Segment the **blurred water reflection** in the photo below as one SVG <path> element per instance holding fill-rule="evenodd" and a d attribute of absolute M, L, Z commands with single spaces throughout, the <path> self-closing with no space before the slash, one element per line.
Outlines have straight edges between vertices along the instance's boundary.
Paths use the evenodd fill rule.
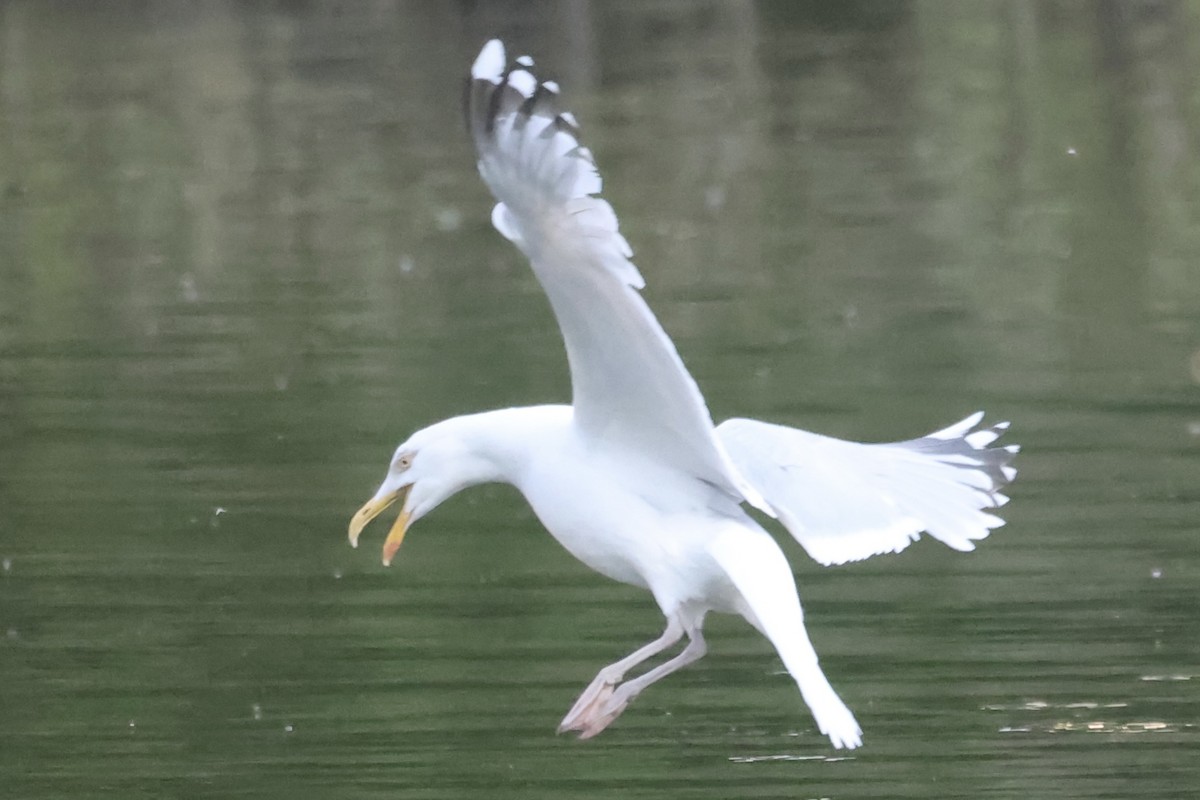
<path fill-rule="evenodd" d="M 630 2 L 74 4 L 9 0 L 0 5 L 0 767 L 5 796 L 690 797 L 1190 797 L 1195 790 L 1200 634 L 1195 608 L 1200 430 L 1200 216 L 1197 212 L 1200 15 L 1188 2 Z M 710 658 L 647 693 L 606 735 L 585 745 L 552 736 L 554 726 L 595 669 L 657 633 L 659 617 L 648 597 L 593 575 L 556 548 L 510 489 L 489 486 L 462 496 L 417 527 L 392 571 L 344 545 L 344 525 L 401 437 L 451 413 L 567 397 L 562 346 L 538 287 L 518 255 L 494 233 L 459 117 L 460 82 L 481 41 L 496 34 L 535 56 L 567 89 L 649 285 L 646 294 L 704 389 L 716 417 L 751 414 L 854 438 L 911 436 L 981 407 L 1010 419 L 1024 451 L 1007 527 L 966 558 L 925 544 L 893 558 L 822 571 L 791 548 L 813 633 L 831 678 L 865 725 L 867 748 L 834 763 L 765 641 L 732 620 L 713 625 Z"/>

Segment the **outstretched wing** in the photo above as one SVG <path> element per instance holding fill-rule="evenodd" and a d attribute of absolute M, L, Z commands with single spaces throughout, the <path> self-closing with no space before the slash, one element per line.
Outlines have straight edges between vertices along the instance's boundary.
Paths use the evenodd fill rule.
<path fill-rule="evenodd" d="M 821 564 L 838 564 L 904 549 L 924 531 L 956 550 L 967 551 L 1005 521 L 985 510 L 1001 507 L 1009 499 L 999 491 L 1015 478 L 1016 470 L 1010 464 L 1019 446 L 989 447 L 1009 426 L 1006 422 L 978 429 L 983 413 L 979 412 L 949 427 L 918 439 L 895 443 L 863 444 L 845 441 L 779 425 L 746 419 L 730 419 L 716 430 L 739 471 L 754 485 L 776 511 L 778 517 L 811 556 Z"/>
<path fill-rule="evenodd" d="M 477 152 L 479 173 L 498 201 L 491 216 L 496 228 L 526 254 L 551 303 L 565 341 L 572 381 L 575 421 L 581 433 L 599 446 L 615 446 L 696 477 L 735 497 L 764 507 L 755 490 L 737 475 L 717 439 L 704 400 L 673 346 L 638 291 L 644 284 L 610 205 L 598 196 L 602 186 L 591 152 L 579 143 L 575 118 L 560 108 L 557 84 L 535 78 L 532 59 L 524 55 L 509 66 L 501 42 L 488 41 L 473 65 L 466 92 L 466 118 Z"/>

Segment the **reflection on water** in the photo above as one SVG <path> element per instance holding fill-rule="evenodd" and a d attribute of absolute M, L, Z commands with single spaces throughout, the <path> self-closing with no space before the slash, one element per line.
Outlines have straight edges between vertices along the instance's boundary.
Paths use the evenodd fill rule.
<path fill-rule="evenodd" d="M 629 3 L 65 5 L 16 0 L 0 6 L 0 687 L 0 769 L 8 796 L 766 797 L 1189 796 L 1196 784 L 1198 624 L 1195 612 L 1200 315 L 1195 11 L 1187 3 Z M 567 397 L 562 346 L 539 289 L 518 255 L 494 233 L 459 117 L 459 83 L 481 41 L 495 34 L 530 52 L 567 88 L 649 285 L 647 294 L 720 417 L 745 413 L 859 439 L 919 434 L 980 407 L 1011 420 L 1024 452 L 1006 527 L 968 557 L 924 543 L 896 557 L 822 570 L 789 548 L 827 674 L 864 723 L 866 747 L 850 756 L 827 749 L 764 640 L 737 620 L 713 620 L 708 658 L 647 692 L 604 736 L 585 744 L 553 736 L 554 726 L 597 668 L 656 635 L 661 620 L 648 596 L 593 575 L 556 548 L 511 489 L 488 486 L 460 496 L 416 527 L 391 571 L 344 543 L 345 523 L 396 443 L 413 429 L 453 413 Z"/>

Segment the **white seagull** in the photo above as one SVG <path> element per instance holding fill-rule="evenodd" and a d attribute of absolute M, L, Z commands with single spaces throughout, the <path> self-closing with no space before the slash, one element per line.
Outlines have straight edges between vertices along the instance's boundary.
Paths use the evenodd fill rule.
<path fill-rule="evenodd" d="M 1004 521 L 987 511 L 1008 501 L 1000 491 L 1016 474 L 1010 463 L 1018 447 L 989 447 L 1008 423 L 979 428 L 982 412 L 919 439 L 883 444 L 859 444 L 751 419 L 730 419 L 715 428 L 700 391 L 638 290 L 645 286 L 610 204 L 599 197 L 602 185 L 591 152 L 579 142 L 576 119 L 560 107 L 558 85 L 536 78 L 528 55 L 509 64 L 500 41 L 486 43 L 471 69 L 465 97 L 467 123 L 477 151 L 479 173 L 495 197 L 493 226 L 525 254 L 550 301 L 565 341 L 572 383 L 572 404 L 504 409 L 452 418 L 418 431 L 397 448 L 378 492 L 354 516 L 348 531 L 352 545 L 368 522 L 401 498 L 401 511 L 383 546 L 383 564 L 389 564 L 410 525 L 465 487 L 488 482 L 511 483 L 522 493 L 543 525 L 576 558 L 607 577 L 650 590 L 667 620 L 663 635 L 601 670 L 558 726 L 588 739 L 605 729 L 643 689 L 705 655 L 702 625 L 708 611 L 741 615 L 773 644 L 822 732 L 837 749 L 861 745 L 861 726 L 827 680 L 808 637 L 792 571 L 778 544 L 745 510 L 744 503 L 778 519 L 816 561 L 829 566 L 903 550 L 923 532 L 957 550 L 967 551 Z M 688 644 L 675 656 L 631 679 L 629 671 L 686 638 Z"/>

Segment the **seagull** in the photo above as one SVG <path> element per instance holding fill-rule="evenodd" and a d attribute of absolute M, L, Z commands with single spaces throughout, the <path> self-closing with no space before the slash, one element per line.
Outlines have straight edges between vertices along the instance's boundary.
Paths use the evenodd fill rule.
<path fill-rule="evenodd" d="M 572 385 L 572 404 L 499 409 L 447 419 L 416 432 L 396 449 L 379 490 L 351 519 L 348 538 L 355 547 L 365 525 L 397 501 L 401 510 L 383 545 L 383 564 L 390 565 L 410 526 L 460 490 L 490 481 L 512 484 L 522 493 L 543 526 L 570 554 L 606 577 L 649 590 L 667 620 L 661 636 L 600 670 L 557 728 L 589 739 L 604 730 L 650 685 L 701 658 L 707 650 L 702 627 L 708 612 L 740 615 L 772 643 L 816 722 L 834 748 L 857 748 L 863 740 L 860 725 L 826 678 L 806 630 L 793 572 L 778 543 L 747 510 L 749 506 L 779 521 L 815 561 L 828 566 L 901 551 L 924 533 L 956 550 L 967 551 L 1005 521 L 989 512 L 1008 501 L 1000 490 L 1014 478 L 1016 445 L 991 446 L 1009 423 L 982 426 L 982 411 L 919 439 L 865 445 L 753 419 L 731 419 L 715 426 L 697 385 L 639 291 L 645 285 L 610 204 L 600 197 L 602 185 L 591 150 L 581 144 L 577 119 L 561 107 L 559 85 L 538 78 L 528 55 L 509 62 L 499 39 L 484 45 L 472 67 L 465 91 L 466 122 L 478 155 L 478 171 L 497 201 L 490 217 L 496 229 L 526 255 L 551 304 L 565 343 Z M 687 638 L 679 653 L 631 678 L 629 673 Z"/>

